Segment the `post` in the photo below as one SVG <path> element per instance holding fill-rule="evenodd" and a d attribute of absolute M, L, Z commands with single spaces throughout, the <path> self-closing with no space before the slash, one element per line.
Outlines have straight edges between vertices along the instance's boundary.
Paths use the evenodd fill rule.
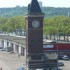
<path fill-rule="evenodd" d="M 57 35 L 57 70 L 58 68 L 58 33 Z"/>

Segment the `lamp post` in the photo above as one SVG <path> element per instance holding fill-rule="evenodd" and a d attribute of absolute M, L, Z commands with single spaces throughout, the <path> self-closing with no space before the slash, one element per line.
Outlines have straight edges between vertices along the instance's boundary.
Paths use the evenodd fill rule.
<path fill-rule="evenodd" d="M 58 68 L 58 32 L 57 35 L 57 41 L 56 39 L 57 47 L 56 45 L 57 49 L 57 70 Z"/>

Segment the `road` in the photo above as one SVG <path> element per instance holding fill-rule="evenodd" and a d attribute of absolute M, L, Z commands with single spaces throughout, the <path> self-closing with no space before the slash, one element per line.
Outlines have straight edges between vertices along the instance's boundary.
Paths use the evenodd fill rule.
<path fill-rule="evenodd" d="M 18 67 L 21 66 L 25 67 L 25 57 L 23 56 L 18 57 L 18 55 L 16 54 L 11 54 L 7 52 L 3 51 L 0 51 L 0 68 L 1 66 L 3 70 L 17 70 Z"/>
<path fill-rule="evenodd" d="M 64 66 L 61 68 L 64 70 L 70 70 L 70 61 L 62 61 L 64 62 Z"/>
<path fill-rule="evenodd" d="M 70 59 L 69 61 L 63 60 L 59 60 L 59 62 L 63 62 L 64 64 L 64 66 L 59 67 L 63 70 L 70 70 Z"/>

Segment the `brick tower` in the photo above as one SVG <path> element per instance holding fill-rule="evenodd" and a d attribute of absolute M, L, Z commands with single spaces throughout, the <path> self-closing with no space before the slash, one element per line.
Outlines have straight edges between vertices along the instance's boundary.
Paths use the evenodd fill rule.
<path fill-rule="evenodd" d="M 42 12 L 37 0 L 32 0 L 31 3 L 30 5 L 29 3 L 28 10 L 28 14 L 26 16 L 26 27 L 27 33 L 26 42 L 27 44 L 26 49 L 26 53 L 27 65 L 29 69 L 30 70 L 35 70 L 37 68 L 43 67 L 41 63 L 43 63 L 42 55 L 43 53 L 43 22 L 44 14 Z"/>

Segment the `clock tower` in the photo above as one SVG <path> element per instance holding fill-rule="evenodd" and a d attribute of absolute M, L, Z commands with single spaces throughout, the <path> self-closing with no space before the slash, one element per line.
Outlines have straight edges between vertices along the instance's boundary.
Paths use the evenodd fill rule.
<path fill-rule="evenodd" d="M 28 10 L 28 14 L 26 16 L 26 29 L 27 33 L 26 40 L 27 45 L 26 48 L 26 55 L 27 63 L 28 65 L 27 64 L 28 68 L 37 68 L 41 66 L 39 65 L 38 67 L 38 63 L 41 62 L 42 62 L 43 46 L 43 24 L 44 14 L 42 12 L 37 0 L 32 0 L 31 3 L 30 5 L 29 3 Z"/>

